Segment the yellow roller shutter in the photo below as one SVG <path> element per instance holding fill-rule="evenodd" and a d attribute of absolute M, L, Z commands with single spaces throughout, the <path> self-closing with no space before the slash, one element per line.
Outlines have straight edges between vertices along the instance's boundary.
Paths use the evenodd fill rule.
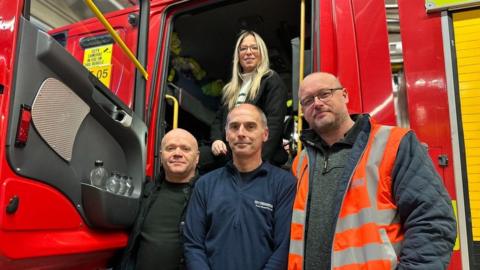
<path fill-rule="evenodd" d="M 459 88 L 461 115 L 463 127 L 468 183 L 468 191 L 470 203 L 473 239 L 475 241 L 480 241 L 480 33 L 480 10 L 473 10 L 455 13 L 453 15 L 454 35 L 455 39 L 457 63 L 459 82 Z"/>

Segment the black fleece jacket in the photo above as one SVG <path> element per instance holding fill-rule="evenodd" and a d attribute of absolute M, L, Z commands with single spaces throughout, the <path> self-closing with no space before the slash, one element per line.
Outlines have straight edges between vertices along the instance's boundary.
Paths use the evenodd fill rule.
<path fill-rule="evenodd" d="M 137 217 L 131 229 L 127 246 L 122 252 L 116 262 L 114 262 L 113 270 L 134 270 L 136 266 L 136 259 L 143 225 L 147 215 L 152 205 L 155 201 L 158 195 L 158 191 L 161 187 L 161 182 L 166 180 L 163 172 L 156 181 L 147 180 L 144 185 Z M 184 208 L 181 214 L 181 222 L 179 225 L 179 236 L 183 241 L 183 225 L 185 217 L 185 213 L 187 202 L 185 202 Z M 190 188 L 188 192 L 188 198 L 189 198 L 197 178 L 199 177 L 197 173 L 190 181 Z M 179 262 L 179 269 L 184 269 L 183 260 L 184 262 L 183 256 Z"/>

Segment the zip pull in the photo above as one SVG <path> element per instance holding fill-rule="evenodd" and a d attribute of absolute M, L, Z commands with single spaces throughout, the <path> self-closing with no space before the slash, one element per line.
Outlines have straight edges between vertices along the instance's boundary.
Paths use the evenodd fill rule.
<path fill-rule="evenodd" d="M 327 173 L 328 161 L 328 157 L 325 157 L 324 162 L 324 164 L 322 174 L 323 174 Z"/>

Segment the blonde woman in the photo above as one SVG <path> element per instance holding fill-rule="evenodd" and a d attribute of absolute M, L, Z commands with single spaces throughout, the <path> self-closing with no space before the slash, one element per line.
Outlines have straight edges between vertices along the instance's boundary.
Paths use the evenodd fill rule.
<path fill-rule="evenodd" d="M 229 159 L 230 153 L 225 141 L 225 129 L 226 117 L 229 111 L 239 104 L 246 103 L 254 104 L 261 109 L 266 115 L 269 132 L 269 137 L 262 150 L 262 159 L 277 165 L 283 164 L 287 160 L 287 155 L 282 146 L 283 124 L 286 113 L 287 90 L 280 76 L 274 71 L 269 68 L 269 60 L 267 48 L 262 38 L 256 33 L 252 31 L 245 31 L 240 34 L 236 43 L 233 58 L 232 76 L 230 82 L 226 84 L 223 90 L 222 107 L 218 112 L 215 120 L 211 127 L 211 142 L 212 140 L 211 153 L 218 159 Z"/>

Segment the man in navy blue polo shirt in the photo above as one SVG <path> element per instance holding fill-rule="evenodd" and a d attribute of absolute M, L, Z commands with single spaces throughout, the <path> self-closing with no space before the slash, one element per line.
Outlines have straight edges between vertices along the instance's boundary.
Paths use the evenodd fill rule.
<path fill-rule="evenodd" d="M 261 159 L 262 144 L 268 139 L 268 130 L 265 116 L 259 108 L 250 104 L 242 104 L 232 110 L 227 117 L 226 136 L 234 159 L 224 167 L 209 173 L 198 180 L 187 210 L 184 233 L 185 237 L 185 256 L 187 269 L 251 270 L 262 269 L 286 269 L 287 263 L 291 214 L 296 182 L 294 177 L 288 172 L 278 168 Z"/>

